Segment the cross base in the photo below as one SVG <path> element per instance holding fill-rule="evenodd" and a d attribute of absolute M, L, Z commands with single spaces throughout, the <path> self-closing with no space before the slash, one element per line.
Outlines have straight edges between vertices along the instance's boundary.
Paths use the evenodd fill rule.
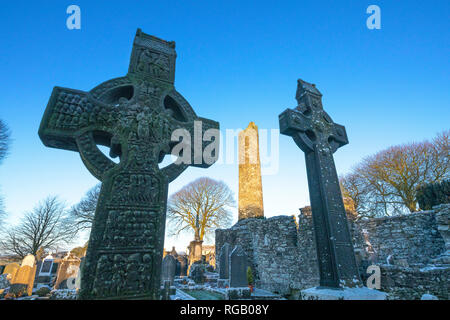
<path fill-rule="evenodd" d="M 301 296 L 302 300 L 387 300 L 387 293 L 373 289 L 370 289 L 366 287 L 344 288 L 340 289 L 328 287 L 313 287 L 301 291 Z"/>

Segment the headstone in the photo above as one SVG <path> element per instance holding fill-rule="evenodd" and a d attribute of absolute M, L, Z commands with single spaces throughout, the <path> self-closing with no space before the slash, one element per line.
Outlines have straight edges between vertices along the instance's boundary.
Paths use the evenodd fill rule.
<path fill-rule="evenodd" d="M 219 261 L 219 279 L 229 279 L 229 265 L 230 245 L 227 243 L 225 243 L 220 250 Z"/>
<path fill-rule="evenodd" d="M 230 255 L 229 269 L 230 281 L 230 287 L 248 287 L 247 276 L 247 269 L 249 265 L 248 262 L 247 257 L 244 251 L 240 245 L 237 245 L 233 250 Z"/>
<path fill-rule="evenodd" d="M 56 289 L 75 289 L 75 281 L 77 277 L 79 272 L 79 268 L 81 261 L 81 259 L 74 255 L 69 252 L 61 261 L 58 268 L 55 286 Z"/>
<path fill-rule="evenodd" d="M 210 129 L 218 130 L 219 124 L 214 121 L 198 117 L 189 104 L 175 89 L 175 44 L 146 34 L 138 30 L 134 41 L 128 74 L 105 82 L 88 92 L 58 87 L 54 88 L 40 126 L 39 135 L 45 146 L 79 152 L 86 167 L 102 184 L 81 277 L 80 299 L 135 299 L 139 298 L 160 299 L 161 264 L 163 251 L 168 185 L 189 166 L 208 168 L 217 158 L 219 152 L 214 152 L 219 143 L 210 137 L 203 139 L 205 132 Z M 184 145 L 178 155 L 180 160 L 161 169 L 158 165 L 171 150 L 173 146 Z M 97 148 L 97 144 L 109 147 L 111 157 L 120 157 L 119 165 L 112 161 Z M 183 141 L 172 141 L 172 135 L 178 129 L 176 136 Z M 209 148 L 211 155 L 203 152 L 205 147 L 211 145 L 216 148 Z M 194 143 L 185 141 L 184 136 L 193 137 Z"/>
<path fill-rule="evenodd" d="M 171 284 L 170 280 L 164 280 L 163 283 L 163 291 L 162 300 L 170 300 L 170 288 Z"/>
<path fill-rule="evenodd" d="M 176 268 L 176 260 L 172 255 L 168 254 L 164 258 L 162 262 L 162 273 L 161 280 L 164 285 L 164 281 L 170 281 L 171 286 L 173 284 Z"/>
<path fill-rule="evenodd" d="M 50 254 L 43 259 L 43 260 L 40 266 L 39 275 L 39 277 L 46 277 L 46 276 L 50 277 L 52 274 L 52 270 L 54 262 L 54 259 L 52 255 Z"/>
<path fill-rule="evenodd" d="M 239 210 L 239 220 L 249 218 L 260 217 L 264 217 L 261 171 L 259 151 L 259 142 L 258 127 L 251 121 L 247 128 L 239 133 L 238 137 L 239 145 Z"/>
<path fill-rule="evenodd" d="M 294 109 L 288 109 L 279 115 L 280 129 L 281 133 L 292 137 L 297 145 L 305 154 L 309 190 L 316 241 L 321 286 L 337 288 L 361 286 L 361 282 L 357 267 L 347 219 L 333 157 L 333 153 L 340 147 L 348 143 L 346 131 L 344 126 L 334 123 L 330 117 L 323 109 L 321 100 L 322 95 L 314 85 L 298 79 L 298 86 L 296 96 L 299 105 Z"/>
<path fill-rule="evenodd" d="M 202 245 L 203 241 L 199 240 L 193 240 L 195 241 L 191 241 L 189 245 L 189 262 L 191 266 L 195 261 L 200 261 L 202 257 Z"/>
<path fill-rule="evenodd" d="M 80 263 L 79 272 L 78 270 L 77 276 L 75 280 L 75 288 L 73 289 L 79 290 L 81 285 L 81 272 L 80 270 L 82 269 L 84 258 L 84 256 L 80 258 L 81 262 Z"/>
<path fill-rule="evenodd" d="M 34 255 L 30 254 L 29 254 L 22 260 L 21 267 L 26 266 L 34 267 L 36 264 L 36 260 Z"/>
<path fill-rule="evenodd" d="M 205 265 L 201 263 L 197 262 L 190 266 L 190 270 L 189 277 L 197 284 L 204 284 L 205 280 Z"/>
<path fill-rule="evenodd" d="M 5 268 L 5 266 L 4 265 L 0 265 L 0 274 L 3 274 L 3 272 Z"/>
<path fill-rule="evenodd" d="M 177 258 L 179 264 L 177 264 L 179 267 L 179 273 L 176 274 L 177 276 L 182 277 L 187 276 L 188 265 L 188 260 L 186 256 L 184 255 L 179 255 Z"/>
<path fill-rule="evenodd" d="M 24 294 L 31 295 L 34 283 L 36 271 L 35 257 L 32 255 L 27 255 L 23 260 L 21 266 L 17 271 L 11 283 L 11 292 L 17 294 Z"/>
<path fill-rule="evenodd" d="M 178 254 L 174 246 L 173 245 L 171 252 L 170 253 L 173 257 L 177 258 L 178 256 Z"/>
<path fill-rule="evenodd" d="M 21 266 L 17 263 L 11 263 L 7 265 L 6 266 L 3 271 L 3 274 L 7 274 L 8 275 L 7 278 L 9 281 L 12 281 L 14 278 L 17 272 L 20 267 Z"/>

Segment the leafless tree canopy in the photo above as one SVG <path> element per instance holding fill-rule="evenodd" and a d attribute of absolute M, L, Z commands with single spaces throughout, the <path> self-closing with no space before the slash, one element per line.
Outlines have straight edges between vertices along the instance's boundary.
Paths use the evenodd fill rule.
<path fill-rule="evenodd" d="M 225 228 L 231 226 L 232 215 L 229 209 L 235 206 L 235 201 L 232 192 L 224 182 L 214 180 L 209 178 L 204 177 L 196 180 L 187 185 L 170 197 L 168 202 L 167 217 L 172 235 L 177 235 L 183 232 L 193 232 L 196 240 L 203 240 L 205 236 L 209 235 L 217 228 Z"/>
<path fill-rule="evenodd" d="M 7 125 L 0 119 L 0 163 L 1 163 L 8 153 L 10 142 L 10 131 Z"/>
<path fill-rule="evenodd" d="M 2 227 L 3 227 L 6 215 L 6 213 L 4 207 L 4 202 L 2 197 L 0 194 L 0 232 L 2 232 Z"/>
<path fill-rule="evenodd" d="M 6 124 L 0 119 L 0 164 L 2 163 L 3 159 L 7 156 L 9 148 L 10 142 L 10 131 Z M 2 230 L 2 226 L 3 226 L 6 215 L 4 208 L 4 204 L 3 199 L 1 194 L 0 196 L 0 230 Z"/>
<path fill-rule="evenodd" d="M 90 189 L 79 203 L 72 207 L 70 211 L 70 215 L 74 222 L 78 230 L 90 229 L 94 220 L 95 212 L 101 188 L 101 184 L 97 184 L 97 185 Z"/>
<path fill-rule="evenodd" d="M 419 210 L 416 198 L 416 188 L 425 183 L 432 183 L 441 181 L 450 177 L 449 145 L 450 131 L 443 131 L 432 142 L 426 141 L 419 143 L 412 143 L 391 147 L 365 159 L 348 174 L 341 178 L 341 184 L 343 196 L 351 199 L 354 207 L 360 217 L 367 216 L 386 216 L 418 211 Z"/>
<path fill-rule="evenodd" d="M 29 254 L 35 255 L 40 248 L 55 249 L 65 244 L 69 244 L 72 241 L 76 234 L 72 225 L 67 218 L 66 212 L 63 203 L 56 197 L 49 197 L 42 201 L 31 211 L 26 213 L 18 225 L 7 229 L 2 237 L 0 245 L 4 252 L 17 255 L 22 258 Z"/>

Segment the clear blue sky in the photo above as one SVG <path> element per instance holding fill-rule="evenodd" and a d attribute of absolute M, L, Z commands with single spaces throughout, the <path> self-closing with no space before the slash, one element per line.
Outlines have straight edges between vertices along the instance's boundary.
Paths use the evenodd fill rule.
<path fill-rule="evenodd" d="M 75 152 L 45 148 L 37 136 L 39 124 L 52 89 L 55 85 L 87 90 L 106 80 L 126 74 L 134 35 L 137 28 L 167 40 L 175 40 L 177 45 L 176 88 L 193 106 L 198 115 L 220 121 L 222 130 L 244 128 L 251 120 L 264 129 L 278 129 L 278 114 L 296 103 L 294 98 L 297 77 L 315 83 L 324 95 L 324 107 L 335 121 L 346 126 L 350 143 L 334 154 L 338 171 L 341 175 L 364 157 L 391 145 L 434 137 L 439 132 L 450 127 L 450 82 L 449 75 L 450 1 L 206 1 L 202 0 L 158 1 L 59 1 L 11 1 L 2 3 L 0 14 L 0 116 L 12 129 L 13 144 L 10 155 L 0 167 L 0 186 L 9 214 L 8 222 L 13 223 L 39 200 L 50 194 L 57 194 L 69 204 L 75 204 L 96 181 L 87 171 Z M 278 174 L 263 176 L 265 215 L 298 214 L 298 208 L 309 204 L 306 175 L 303 154 L 289 137 L 281 136 Z M 237 193 L 237 163 L 230 165 L 216 165 L 207 170 L 190 168 L 170 186 L 171 193 L 196 178 L 205 175 L 225 181 Z M 81 7 L 81 30 L 67 30 L 66 25 L 66 9 L 71 3 Z M 376 3 L 381 9 L 381 30 L 369 30 L 366 26 L 366 7 Z M 175 244 L 182 250 L 190 237 L 166 240 L 166 248 Z"/>

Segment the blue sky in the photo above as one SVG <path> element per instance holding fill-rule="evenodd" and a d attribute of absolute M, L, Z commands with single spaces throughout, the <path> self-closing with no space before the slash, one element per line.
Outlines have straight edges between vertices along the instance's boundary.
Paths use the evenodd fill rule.
<path fill-rule="evenodd" d="M 442 1 L 199 1 L 74 1 L 30 2 L 18 1 L 2 3 L 0 14 L 0 91 L 0 117 L 11 127 L 13 142 L 10 155 L 0 167 L 0 192 L 4 195 L 10 223 L 16 222 L 23 213 L 49 194 L 57 194 L 70 205 L 76 203 L 96 181 L 86 170 L 77 153 L 44 147 L 37 135 L 38 127 L 53 86 L 58 85 L 87 91 L 106 80 L 126 74 L 134 35 L 137 28 L 167 40 L 175 40 L 177 45 L 176 88 L 191 104 L 198 115 L 220 121 L 222 130 L 244 128 L 252 120 L 262 129 L 278 129 L 278 115 L 288 107 L 295 107 L 296 80 L 300 78 L 316 84 L 323 94 L 324 108 L 336 122 L 346 126 L 350 143 L 334 154 L 338 173 L 343 174 L 364 157 L 391 145 L 431 138 L 444 129 L 449 129 L 450 109 L 450 46 L 450 1 Z M 279 136 L 279 169 L 277 174 L 263 176 L 264 203 L 266 216 L 298 214 L 298 208 L 309 204 L 306 175 L 303 154 L 289 137 Z M 238 169 L 236 164 L 215 165 L 208 170 L 191 168 L 170 185 L 171 193 L 196 178 L 204 175 L 225 181 L 237 194 Z M 67 30 L 66 25 L 66 7 L 76 3 L 81 9 L 81 30 Z M 366 26 L 366 8 L 373 3 L 381 8 L 381 30 L 369 30 Z M 166 240 L 166 247 L 184 248 L 190 237 Z"/>

